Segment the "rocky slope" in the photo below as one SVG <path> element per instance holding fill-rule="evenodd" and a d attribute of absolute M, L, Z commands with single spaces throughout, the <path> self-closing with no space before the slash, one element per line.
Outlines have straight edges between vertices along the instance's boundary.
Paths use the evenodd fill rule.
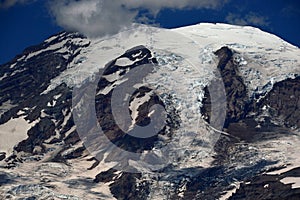
<path fill-rule="evenodd" d="M 91 40 L 76 33 L 60 33 L 51 37 L 39 45 L 29 48 L 10 62 L 0 66 L 0 199 L 296 199 L 299 195 L 299 164 L 298 147 L 300 143 L 299 132 L 300 79 L 299 75 L 300 57 L 299 49 L 271 35 L 249 27 L 240 27 L 221 24 L 201 24 L 172 30 L 139 27 L 134 31 L 123 33 L 111 38 Z M 157 133 L 149 137 L 145 128 L 152 124 Z M 165 113 L 157 115 L 159 108 L 164 109 Z M 213 84 L 219 79 L 223 85 Z M 128 85 L 134 88 L 127 91 Z"/>

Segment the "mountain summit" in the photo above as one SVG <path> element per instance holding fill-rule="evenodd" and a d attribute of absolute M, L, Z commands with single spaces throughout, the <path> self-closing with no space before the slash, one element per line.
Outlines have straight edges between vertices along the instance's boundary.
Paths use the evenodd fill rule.
<path fill-rule="evenodd" d="M 131 29 L 112 36 L 90 39 L 77 33 L 62 32 L 52 36 L 39 45 L 29 47 L 11 61 L 0 66 L 0 199 L 168 199 L 297 199 L 300 195 L 299 182 L 300 112 L 300 49 L 275 36 L 253 27 L 245 27 L 222 24 L 201 23 L 196 25 L 172 29 L 165 29 L 136 25 Z"/>

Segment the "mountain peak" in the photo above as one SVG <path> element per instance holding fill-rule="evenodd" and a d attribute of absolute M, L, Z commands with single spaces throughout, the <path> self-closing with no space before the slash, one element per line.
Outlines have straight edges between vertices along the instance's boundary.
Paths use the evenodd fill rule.
<path fill-rule="evenodd" d="M 278 37 L 255 28 L 218 24 L 202 23 L 195 25 L 168 30 L 140 25 L 112 36 L 97 38 L 87 38 L 77 33 L 62 32 L 52 36 L 39 45 L 27 48 L 22 55 L 0 67 L 0 136 L 2 141 L 0 148 L 0 198 L 15 198 L 126 199 L 192 199 L 224 198 L 233 189 L 237 190 L 231 199 L 241 199 L 241 192 L 246 191 L 250 199 L 258 198 L 251 190 L 264 191 L 267 197 L 272 192 L 261 188 L 272 187 L 286 198 L 298 196 L 298 190 L 283 184 L 290 177 L 294 177 L 299 167 L 298 147 L 299 141 L 299 99 L 300 49 L 284 41 Z M 149 130 L 157 134 L 145 137 Z M 287 171 L 279 176 L 278 169 Z M 288 165 L 293 166 L 294 170 L 284 167 Z M 267 171 L 276 175 L 263 174 Z"/>

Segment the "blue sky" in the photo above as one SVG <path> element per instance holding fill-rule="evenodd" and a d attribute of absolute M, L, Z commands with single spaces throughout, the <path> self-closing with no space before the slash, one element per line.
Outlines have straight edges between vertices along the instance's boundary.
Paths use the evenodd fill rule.
<path fill-rule="evenodd" d="M 169 28 L 177 27 L 194 24 L 202 22 L 220 22 L 241 25 L 251 25 L 275 34 L 287 41 L 299 47 L 300 47 L 300 1 L 294 0 L 206 0 L 199 1 L 191 0 L 123 0 L 124 1 L 106 0 L 102 1 L 92 0 L 79 1 L 71 0 L 54 0 L 50 1 L 38 0 L 0 0 L 0 64 L 7 62 L 20 53 L 27 47 L 33 45 L 38 44 L 50 36 L 62 30 L 73 30 L 82 32 L 87 35 L 92 36 L 100 36 L 104 34 L 113 34 L 122 26 L 136 21 L 144 23 L 156 24 L 162 27 Z M 125 2 L 121 6 L 119 2 Z"/>

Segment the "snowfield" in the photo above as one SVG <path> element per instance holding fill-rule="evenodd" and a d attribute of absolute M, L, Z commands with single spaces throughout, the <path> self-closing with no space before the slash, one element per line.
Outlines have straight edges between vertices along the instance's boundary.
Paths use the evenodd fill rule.
<path fill-rule="evenodd" d="M 25 117 L 20 117 L 18 118 L 12 119 L 5 123 L 0 125 L 0 139 L 1 137 L 0 144 L 0 152 L 6 152 L 7 155 L 10 155 L 13 151 L 13 147 L 17 144 L 23 140 L 27 138 L 27 131 L 37 123 L 37 121 L 36 121 L 29 123 L 23 118 Z"/>
<path fill-rule="evenodd" d="M 53 80 L 47 91 L 53 89 L 62 82 L 66 82 L 70 86 L 78 85 L 81 81 L 93 76 L 99 69 L 104 67 L 107 63 L 121 55 L 127 50 L 138 45 L 143 45 L 153 51 L 160 50 L 169 51 L 186 59 L 203 74 L 207 75 L 212 72 L 211 68 L 215 59 L 213 52 L 224 46 L 227 46 L 236 51 L 236 60 L 240 65 L 240 70 L 244 76 L 245 81 L 251 90 L 249 94 L 258 93 L 264 93 L 270 90 L 273 84 L 288 77 L 294 78 L 295 74 L 300 74 L 300 59 L 299 48 L 288 43 L 275 35 L 262 31 L 258 28 L 246 27 L 224 24 L 199 23 L 201 24 L 173 29 L 165 29 L 136 25 L 130 30 L 122 32 L 114 36 L 95 39 L 88 39 L 81 43 L 86 43 L 91 42 L 91 44 L 80 53 L 73 62 L 69 64 L 69 69 Z M 131 61 L 119 59 L 117 64 L 124 65 L 128 65 Z M 213 78 L 213 74 L 209 74 L 208 80 Z M 176 45 L 179 40 L 181 45 Z M 269 85 L 264 88 L 268 83 Z"/>

